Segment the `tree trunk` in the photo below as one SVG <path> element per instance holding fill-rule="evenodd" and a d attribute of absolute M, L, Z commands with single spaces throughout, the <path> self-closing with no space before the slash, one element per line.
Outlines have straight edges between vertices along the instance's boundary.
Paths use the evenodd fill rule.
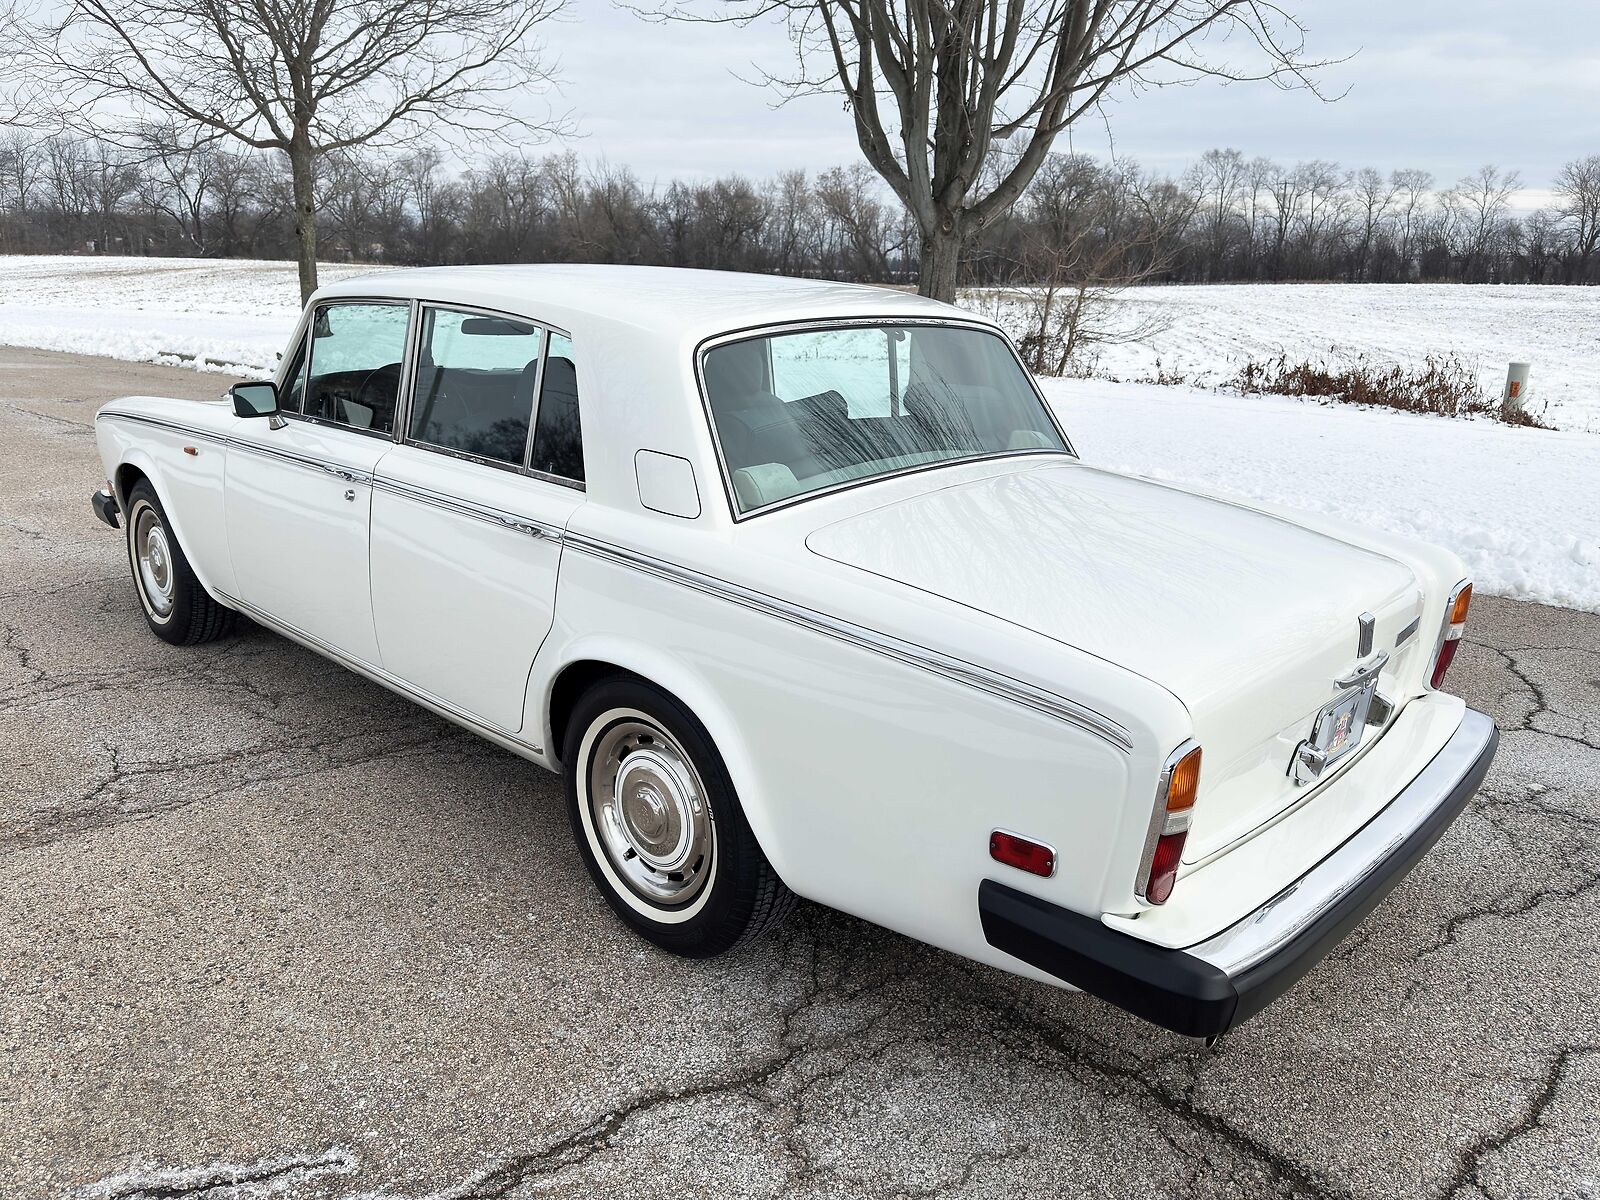
<path fill-rule="evenodd" d="M 918 294 L 947 303 L 954 303 L 956 298 L 957 270 L 962 249 L 962 239 L 955 221 L 947 217 L 937 229 L 924 234 L 918 284 Z"/>
<path fill-rule="evenodd" d="M 317 262 L 317 247 L 313 171 L 313 156 L 308 139 L 297 137 L 288 148 L 292 180 L 295 234 L 297 243 L 299 280 L 302 304 L 306 303 L 318 285 Z"/>

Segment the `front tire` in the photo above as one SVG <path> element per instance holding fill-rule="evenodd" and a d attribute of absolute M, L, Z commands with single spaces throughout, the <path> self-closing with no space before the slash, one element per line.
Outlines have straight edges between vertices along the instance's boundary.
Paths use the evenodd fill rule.
<path fill-rule="evenodd" d="M 159 499 L 148 481 L 141 480 L 128 491 L 126 519 L 127 552 L 135 586 L 148 627 L 158 638 L 175 645 L 194 645 L 218 638 L 232 629 L 235 613 L 212 598 L 194 573 L 167 520 Z"/>
<path fill-rule="evenodd" d="M 631 929 L 660 948 L 691 958 L 716 956 L 779 925 L 797 902 L 771 867 L 749 827 L 720 755 L 700 722 L 673 696 L 634 677 L 619 675 L 600 680 L 580 698 L 567 724 L 563 755 L 570 822 L 586 867 L 612 909 Z"/>

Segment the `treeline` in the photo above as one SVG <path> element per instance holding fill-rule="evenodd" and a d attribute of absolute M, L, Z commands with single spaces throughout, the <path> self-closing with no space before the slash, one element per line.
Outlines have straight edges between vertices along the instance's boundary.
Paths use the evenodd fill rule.
<path fill-rule="evenodd" d="M 405 264 L 571 261 L 659 264 L 882 281 L 906 277 L 908 224 L 864 163 L 809 175 L 793 170 L 759 182 L 735 175 L 702 182 L 645 183 L 626 167 L 584 162 L 572 153 L 532 157 L 511 153 L 492 156 L 461 172 L 451 172 L 438 148 L 393 155 L 345 152 L 322 157 L 316 179 L 320 256 L 323 260 Z M 14 130 L 0 138 L 0 252 L 285 258 L 293 256 L 292 201 L 285 173 L 267 155 L 159 141 L 128 148 L 62 134 L 38 139 Z"/>
<path fill-rule="evenodd" d="M 1330 280 L 1600 283 L 1600 155 L 1568 163 L 1552 185 L 1553 206 L 1525 215 L 1511 206 L 1521 183 L 1516 173 L 1489 166 L 1444 187 L 1423 171 L 1346 170 L 1321 160 L 1288 165 L 1214 149 L 1178 178 L 1151 173 L 1129 164 L 1059 154 L 1050 160 L 1012 211 L 979 239 L 966 261 L 962 282 L 975 285 L 1043 282 L 1102 288 L 1130 283 Z M 400 264 L 573 261 L 668 264 L 886 282 L 915 280 L 920 247 L 909 221 L 864 164 L 753 181 L 735 174 L 703 182 L 645 183 L 625 166 L 584 162 L 570 153 L 535 158 L 507 152 L 452 171 L 438 148 L 426 146 L 407 153 L 347 152 L 321 158 L 317 182 L 322 258 Z M 149 131 L 139 145 L 126 145 L 13 129 L 0 136 L 0 252 L 292 257 L 292 205 L 285 173 L 267 156 L 185 141 L 170 131 Z"/>

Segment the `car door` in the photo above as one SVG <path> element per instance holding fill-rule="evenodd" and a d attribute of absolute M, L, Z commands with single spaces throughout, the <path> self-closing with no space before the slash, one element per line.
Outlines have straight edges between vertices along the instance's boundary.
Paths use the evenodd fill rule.
<path fill-rule="evenodd" d="M 571 344 L 566 335 L 523 320 L 444 306 L 423 306 L 419 325 L 418 358 L 404 438 L 377 466 L 373 503 L 370 566 L 375 624 L 383 668 L 430 696 L 504 732 L 521 730 L 530 666 L 552 622 L 562 531 L 584 497 L 581 433 Z"/>
<path fill-rule="evenodd" d="M 239 420 L 231 443 L 224 500 L 231 558 L 241 599 L 274 619 L 357 661 L 378 664 L 367 563 L 373 473 L 381 457 L 391 450 L 412 306 L 406 301 L 338 300 L 317 305 L 280 384 L 281 428 L 262 420 Z"/>

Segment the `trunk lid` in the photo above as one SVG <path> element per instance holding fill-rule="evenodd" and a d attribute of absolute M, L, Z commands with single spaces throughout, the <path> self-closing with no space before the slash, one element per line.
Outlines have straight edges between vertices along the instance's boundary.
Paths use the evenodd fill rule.
<path fill-rule="evenodd" d="M 1358 615 L 1368 611 L 1376 616 L 1375 648 L 1386 649 L 1421 610 L 1421 592 L 1410 569 L 1384 556 L 1276 517 L 1155 483 L 1071 463 L 1059 463 L 975 480 L 887 505 L 816 530 L 806 540 L 811 552 L 999 618 L 1133 670 L 1167 688 L 1188 706 L 1206 760 L 1185 858 L 1192 863 L 1226 848 L 1302 796 L 1287 774 L 1293 752 L 1358 656 Z"/>

